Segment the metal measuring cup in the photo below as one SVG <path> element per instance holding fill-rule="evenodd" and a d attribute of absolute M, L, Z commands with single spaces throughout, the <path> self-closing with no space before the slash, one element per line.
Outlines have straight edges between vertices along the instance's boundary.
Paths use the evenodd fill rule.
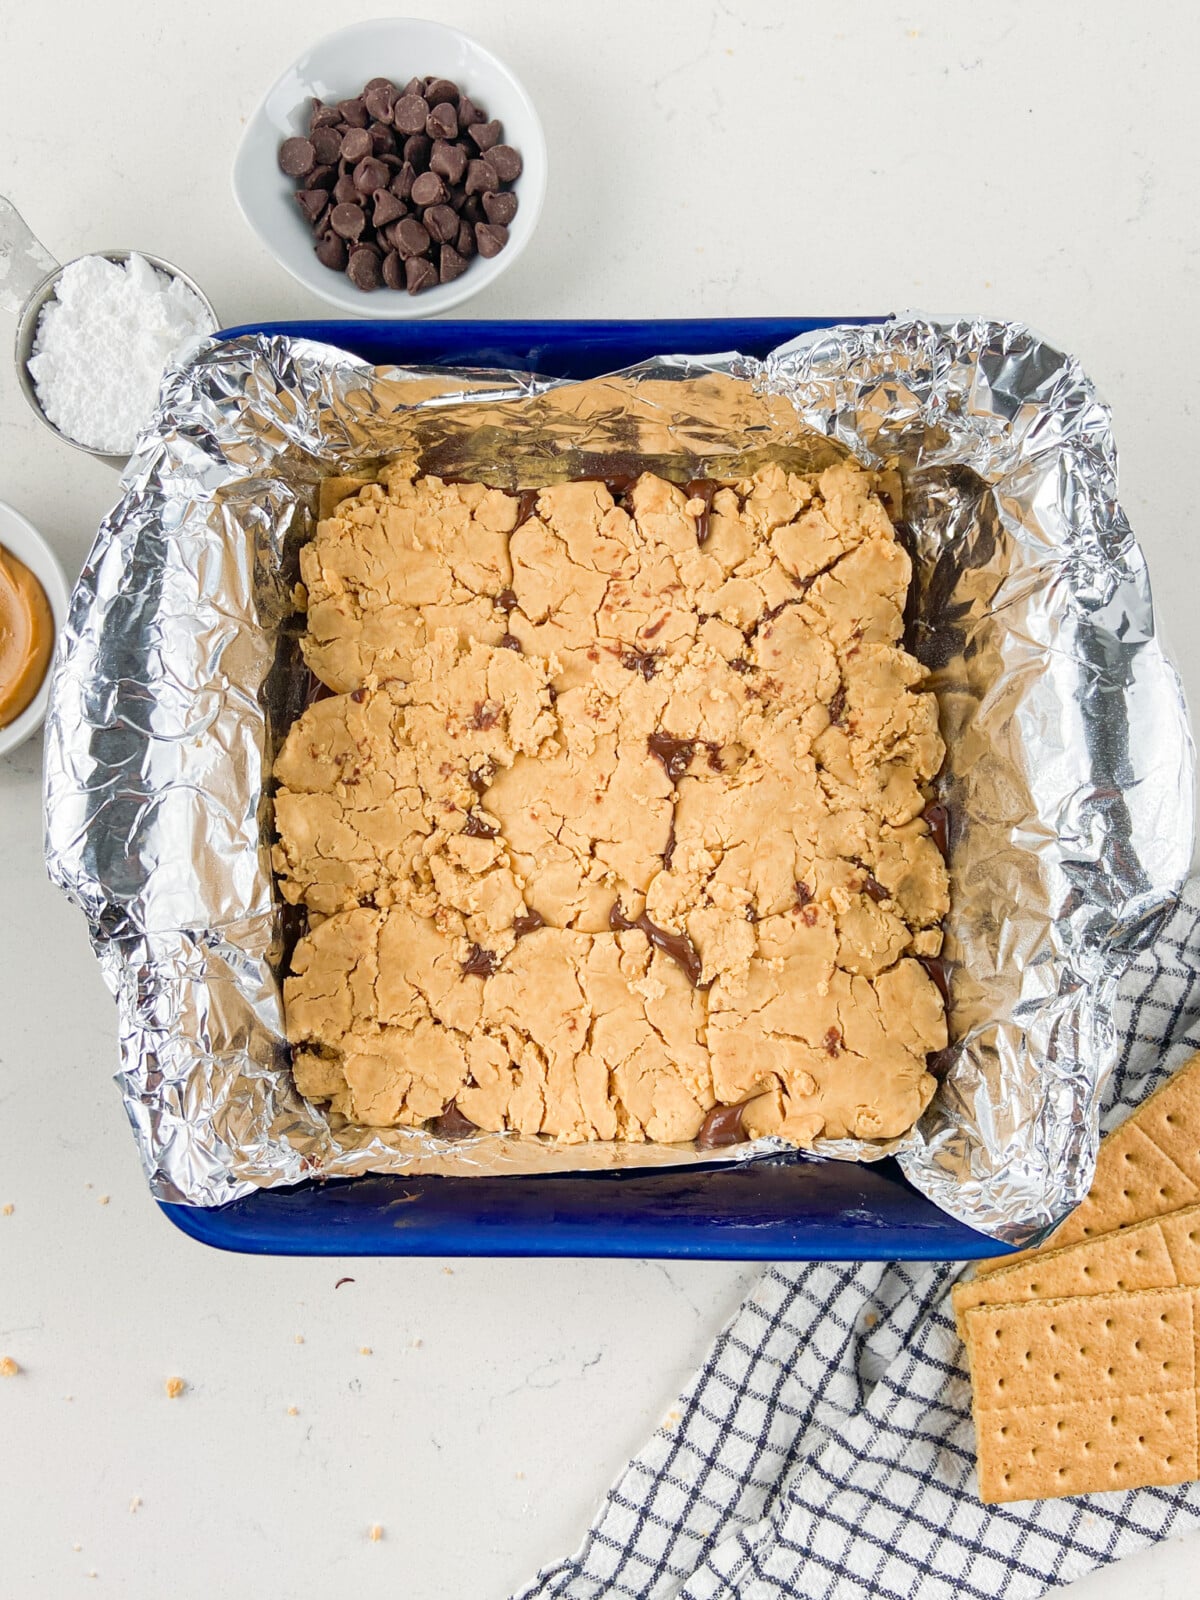
<path fill-rule="evenodd" d="M 46 415 L 39 401 L 28 365 L 42 308 L 55 296 L 60 275 L 68 263 L 60 265 L 29 228 L 10 200 L 0 195 L 0 309 L 17 317 L 14 357 L 19 386 L 38 420 L 62 441 L 121 470 L 128 458 L 80 443 L 58 428 Z M 211 316 L 214 329 L 219 325 L 211 302 L 192 278 L 174 264 L 147 251 L 107 250 L 90 252 L 116 264 L 125 263 L 135 252 L 168 277 L 176 278 L 195 294 Z"/>

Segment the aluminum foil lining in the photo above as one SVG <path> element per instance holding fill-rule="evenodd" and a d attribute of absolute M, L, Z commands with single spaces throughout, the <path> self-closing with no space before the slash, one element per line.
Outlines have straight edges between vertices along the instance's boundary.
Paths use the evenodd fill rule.
<path fill-rule="evenodd" d="M 941 786 L 952 813 L 951 1035 L 938 1095 L 912 1135 L 884 1146 L 828 1142 L 817 1154 L 865 1160 L 896 1153 L 910 1181 L 950 1214 L 1002 1240 L 1026 1243 L 1083 1197 L 1094 1172 L 1098 1094 L 1115 1055 L 1110 1004 L 1123 964 L 1152 935 L 1190 865 L 1194 756 L 1181 687 L 1156 635 L 1145 562 L 1116 499 L 1117 462 L 1108 412 L 1078 364 L 1019 325 L 906 317 L 875 326 L 822 329 L 758 361 L 735 354 L 661 360 L 588 383 L 561 383 L 521 373 L 377 370 L 334 349 L 273 336 L 204 343 L 166 382 L 159 416 L 125 471 L 122 500 L 102 525 L 77 587 L 56 663 L 46 739 L 47 855 L 51 876 L 83 910 L 120 1018 L 120 1084 L 154 1194 L 162 1199 L 214 1206 L 260 1187 L 369 1172 L 512 1173 L 712 1162 L 714 1154 L 651 1146 L 557 1146 L 501 1134 L 445 1143 L 418 1131 L 341 1126 L 295 1093 L 280 1023 L 281 916 L 268 872 L 270 760 L 284 730 L 290 674 L 276 660 L 298 542 L 311 531 L 321 479 L 358 473 L 400 450 L 419 450 L 425 470 L 481 476 L 502 487 L 646 466 L 677 478 L 736 474 L 772 457 L 814 466 L 843 452 L 901 467 L 915 574 L 909 640 L 937 687 L 949 755 Z M 782 1147 L 767 1141 L 729 1151 L 726 1159 L 780 1158 Z"/>

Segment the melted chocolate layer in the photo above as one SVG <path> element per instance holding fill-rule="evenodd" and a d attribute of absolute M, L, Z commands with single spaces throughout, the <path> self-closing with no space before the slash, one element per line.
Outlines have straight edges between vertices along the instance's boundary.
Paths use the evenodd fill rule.
<path fill-rule="evenodd" d="M 718 1148 L 744 1142 L 747 1138 L 742 1119 L 744 1106 L 740 1105 L 717 1105 L 707 1113 L 695 1139 L 696 1147 L 700 1149 Z"/>

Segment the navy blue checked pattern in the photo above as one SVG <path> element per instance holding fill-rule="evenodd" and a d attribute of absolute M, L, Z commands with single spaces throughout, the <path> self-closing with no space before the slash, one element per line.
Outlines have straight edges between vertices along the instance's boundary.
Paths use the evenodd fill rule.
<path fill-rule="evenodd" d="M 1154 1542 L 1200 1525 L 1200 1484 L 987 1507 L 978 1501 L 968 1373 L 946 1296 L 962 1264 L 794 1264 L 767 1269 L 666 1421 L 613 1487 L 577 1555 L 545 1569 L 518 1600 L 865 1600 L 1028 1600 Z M 1154 945 L 1126 973 L 1115 1020 L 1121 1046 L 1103 1126 L 1115 1125 L 1200 1047 L 1200 880 L 1192 880 Z"/>

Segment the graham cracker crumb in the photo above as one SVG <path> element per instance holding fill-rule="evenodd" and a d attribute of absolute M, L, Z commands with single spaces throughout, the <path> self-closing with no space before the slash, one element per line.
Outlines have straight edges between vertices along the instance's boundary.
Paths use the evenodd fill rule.
<path fill-rule="evenodd" d="M 21 1369 L 19 1365 L 13 1358 L 6 1356 L 0 1359 L 0 1377 L 9 1378 L 14 1377 L 20 1373 Z"/>
<path fill-rule="evenodd" d="M 368 1356 L 373 1354 L 372 1348 L 367 1346 L 361 1346 L 359 1352 L 361 1355 Z"/>
<path fill-rule="evenodd" d="M 106 1207 L 110 1202 L 111 1197 L 107 1194 L 103 1194 L 98 1197 L 99 1204 Z"/>
<path fill-rule="evenodd" d="M 184 1393 L 187 1387 L 186 1381 L 179 1376 L 172 1376 L 165 1381 L 164 1388 L 168 1399 L 176 1399 Z"/>
<path fill-rule="evenodd" d="M 129 1512 L 132 1514 L 137 1512 L 143 1503 L 142 1498 L 138 1495 L 134 1495 L 129 1504 Z"/>
<path fill-rule="evenodd" d="M 0 1214 L 7 1216 L 13 1215 L 15 1208 L 12 1203 L 6 1203 L 0 1210 Z"/>
<path fill-rule="evenodd" d="M 369 1535 L 371 1542 L 380 1542 L 384 1536 L 384 1530 L 382 1526 L 378 1524 L 373 1524 L 369 1531 Z"/>
<path fill-rule="evenodd" d="M 296 1334 L 294 1337 L 295 1344 L 302 1345 L 305 1343 L 305 1337 L 301 1334 Z"/>
<path fill-rule="evenodd" d="M 287 1408 L 287 1414 L 290 1416 L 295 1416 L 299 1414 L 299 1408 L 294 1405 L 289 1405 Z"/>

